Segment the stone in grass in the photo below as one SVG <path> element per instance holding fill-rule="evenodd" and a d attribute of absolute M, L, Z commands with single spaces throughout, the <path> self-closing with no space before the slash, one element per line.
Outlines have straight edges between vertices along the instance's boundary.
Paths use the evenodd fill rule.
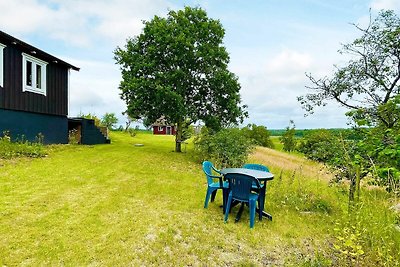
<path fill-rule="evenodd" d="M 399 226 L 400 221 L 399 223 L 400 217 L 400 203 L 399 203 L 395 205 L 390 208 L 391 209 L 397 214 L 397 219 L 398 217 L 397 222 L 398 220 L 397 224 L 394 225 L 394 228 L 398 231 L 400 232 L 400 224 Z"/>
<path fill-rule="evenodd" d="M 395 212 L 399 214 L 400 214 L 400 203 L 399 203 L 395 205 L 390 208 L 391 209 Z"/>
<path fill-rule="evenodd" d="M 145 146 L 143 145 L 145 144 L 136 143 L 138 144 L 134 144 L 134 146 L 139 147 Z"/>

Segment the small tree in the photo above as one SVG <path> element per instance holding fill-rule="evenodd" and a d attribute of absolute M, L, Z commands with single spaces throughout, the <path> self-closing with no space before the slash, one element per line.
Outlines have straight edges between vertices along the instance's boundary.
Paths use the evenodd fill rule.
<path fill-rule="evenodd" d="M 101 124 L 106 127 L 110 130 L 111 130 L 118 121 L 118 120 L 115 115 L 115 113 L 105 113 L 101 120 Z"/>
<path fill-rule="evenodd" d="M 286 127 L 286 130 L 282 136 L 280 137 L 280 141 L 283 145 L 283 150 L 286 151 L 290 152 L 295 150 L 297 142 L 295 138 L 295 125 L 293 121 L 291 120 L 290 119 L 289 126 Z"/>
<path fill-rule="evenodd" d="M 143 32 L 139 35 L 128 40 L 125 48 L 118 48 L 114 51 L 116 63 L 120 65 L 122 74 L 122 80 L 120 84 L 121 97 L 127 104 L 127 113 L 131 118 L 144 120 L 145 126 L 149 126 L 162 116 L 170 123 L 177 125 L 176 140 L 176 151 L 181 153 L 181 145 L 183 130 L 183 125 L 187 120 L 191 123 L 201 120 L 208 126 L 217 130 L 225 125 L 240 123 L 247 114 L 244 110 L 246 106 L 240 106 L 241 99 L 239 93 L 240 87 L 237 77 L 228 70 L 229 55 L 222 43 L 225 32 L 220 22 L 209 18 L 204 10 L 200 8 L 186 7 L 182 10 L 169 12 L 166 18 L 156 16 L 150 21 L 145 21 Z"/>

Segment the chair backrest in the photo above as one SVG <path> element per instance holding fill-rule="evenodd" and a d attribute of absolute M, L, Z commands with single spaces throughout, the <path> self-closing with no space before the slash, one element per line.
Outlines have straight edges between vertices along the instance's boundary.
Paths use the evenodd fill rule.
<path fill-rule="evenodd" d="M 212 176 L 213 178 L 212 170 L 214 169 L 213 164 L 209 161 L 204 161 L 202 165 L 203 170 L 206 175 L 208 184 L 212 184 L 213 182 Z"/>
<path fill-rule="evenodd" d="M 260 186 L 259 181 L 255 178 L 251 176 L 243 174 L 229 173 L 224 176 L 229 182 L 230 192 L 232 193 L 232 197 L 237 200 L 242 201 L 248 201 L 249 197 L 251 193 L 252 187 L 253 182 Z"/>
<path fill-rule="evenodd" d="M 248 164 L 244 164 L 243 167 L 244 168 L 258 170 L 262 171 L 269 172 L 269 168 L 263 165 L 259 164 L 247 163 Z"/>

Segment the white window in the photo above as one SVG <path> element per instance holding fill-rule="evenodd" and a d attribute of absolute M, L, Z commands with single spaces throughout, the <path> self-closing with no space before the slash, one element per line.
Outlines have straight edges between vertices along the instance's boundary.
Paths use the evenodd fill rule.
<path fill-rule="evenodd" d="M 22 52 L 23 62 L 23 91 L 27 91 L 41 94 L 46 95 L 46 68 L 47 62 L 43 61 Z"/>
<path fill-rule="evenodd" d="M 163 127 L 164 126 L 158 126 L 158 131 L 160 132 L 164 130 Z"/>
<path fill-rule="evenodd" d="M 3 50 L 5 47 L 6 46 L 0 43 L 0 86 L 3 87 L 4 85 L 4 63 L 3 54 Z"/>

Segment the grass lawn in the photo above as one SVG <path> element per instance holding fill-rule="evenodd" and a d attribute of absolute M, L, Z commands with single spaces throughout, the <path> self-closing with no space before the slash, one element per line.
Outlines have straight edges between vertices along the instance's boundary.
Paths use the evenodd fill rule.
<path fill-rule="evenodd" d="M 140 133 L 133 138 L 125 133 L 111 132 L 112 144 L 91 146 L 56 146 L 49 148 L 49 154 L 46 158 L 7 160 L 0 161 L 0 266 L 27 265 L 92 265 L 155 265 L 180 266 L 185 265 L 328 266 L 351 259 L 342 252 L 332 255 L 332 247 L 346 239 L 347 196 L 345 186 L 328 186 L 329 174 L 319 165 L 303 159 L 297 155 L 290 155 L 274 150 L 259 147 L 248 161 L 266 164 L 276 176 L 269 184 L 265 209 L 273 215 L 273 221 L 256 221 L 254 229 L 249 229 L 248 208 L 238 223 L 234 223 L 235 208 L 225 225 L 220 205 L 222 200 L 220 191 L 214 203 L 210 203 L 208 210 L 203 208 L 206 186 L 206 180 L 199 163 L 194 160 L 191 143 L 187 148 L 187 153 L 174 153 L 174 137 Z M 396 200 L 381 190 L 372 189 L 361 192 L 364 205 L 357 212 L 360 218 L 348 237 L 356 245 L 361 246 L 364 254 L 352 257 L 361 266 L 373 266 L 399 262 L 400 233 L 393 228 L 396 218 L 389 208 Z M 354 239 L 350 236 L 354 232 L 363 234 Z M 389 253 L 393 259 L 385 261 Z M 137 143 L 145 145 L 138 148 Z"/>

